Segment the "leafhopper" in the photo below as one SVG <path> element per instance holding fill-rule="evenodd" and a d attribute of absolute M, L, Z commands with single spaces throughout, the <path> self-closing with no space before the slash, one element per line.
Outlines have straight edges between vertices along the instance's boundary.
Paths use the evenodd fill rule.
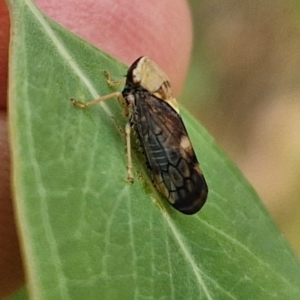
<path fill-rule="evenodd" d="M 100 102 L 108 100 L 112 98 L 117 98 L 123 108 L 123 115 L 129 118 L 125 128 L 127 149 L 128 167 L 127 165 L 128 179 L 132 183 L 134 178 L 132 166 L 131 145 L 131 132 L 133 129 L 136 133 L 143 153 L 150 171 L 152 180 L 157 189 L 168 201 L 177 210 L 185 214 L 193 214 L 199 211 L 205 203 L 208 192 L 208 188 L 194 151 L 191 142 L 184 124 L 180 115 L 176 99 L 173 97 L 170 82 L 165 73 L 148 57 L 142 56 L 135 61 L 129 68 L 127 72 L 125 86 L 122 92 L 115 92 L 86 103 L 72 99 L 73 105 L 83 108 L 87 108 Z"/>

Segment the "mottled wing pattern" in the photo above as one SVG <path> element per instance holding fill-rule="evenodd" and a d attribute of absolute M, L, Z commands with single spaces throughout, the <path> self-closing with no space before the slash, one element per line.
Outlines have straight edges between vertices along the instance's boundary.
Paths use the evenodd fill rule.
<path fill-rule="evenodd" d="M 205 180 L 203 176 L 186 130 L 181 118 L 173 108 L 166 102 L 157 98 L 146 90 L 142 89 L 134 92 L 136 100 L 131 121 L 137 132 L 139 139 L 153 176 L 153 181 L 157 188 L 168 200 L 174 207 L 183 213 L 188 214 L 193 214 L 200 210 L 206 200 L 208 189 Z"/>

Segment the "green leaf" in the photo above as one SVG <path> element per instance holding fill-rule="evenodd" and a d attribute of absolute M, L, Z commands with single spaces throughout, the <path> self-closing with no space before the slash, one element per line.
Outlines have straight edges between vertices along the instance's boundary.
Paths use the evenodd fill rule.
<path fill-rule="evenodd" d="M 145 166 L 136 151 L 134 157 L 135 182 L 132 186 L 126 182 L 126 158 L 123 127 L 127 121 L 120 116 L 121 109 L 116 99 L 84 110 L 73 107 L 70 103 L 71 97 L 87 101 L 113 91 L 108 86 L 103 75 L 103 70 L 109 70 L 116 80 L 126 73 L 126 66 L 71 34 L 47 18 L 28 0 L 9 0 L 12 20 L 12 30 L 10 60 L 9 110 L 13 172 L 14 199 L 28 281 L 28 290 L 33 299 L 229 299 L 298 299 L 300 292 L 300 273 L 299 262 L 279 232 L 255 193 L 241 174 L 216 145 L 213 139 L 184 109 L 182 114 L 209 186 L 209 196 L 206 204 L 200 213 L 192 216 L 186 216 L 172 209 L 154 190 L 146 174 Z"/>
<path fill-rule="evenodd" d="M 11 297 L 10 296 L 9 300 L 26 300 L 28 299 L 28 295 L 26 290 L 27 289 L 23 288 L 17 292 Z"/>

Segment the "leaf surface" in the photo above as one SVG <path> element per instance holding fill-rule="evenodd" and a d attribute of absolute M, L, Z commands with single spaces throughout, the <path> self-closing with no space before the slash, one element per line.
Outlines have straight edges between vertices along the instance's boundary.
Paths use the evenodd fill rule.
<path fill-rule="evenodd" d="M 122 79 L 127 67 L 63 29 L 43 15 L 30 0 L 9 0 L 12 22 L 12 32 L 10 58 L 9 110 L 13 172 L 14 199 L 28 279 L 28 290 L 33 299 L 225 299 L 298 299 L 300 292 L 300 273 L 299 262 L 269 216 L 252 188 L 237 169 L 222 152 L 204 129 L 185 111 L 181 109 L 183 118 L 209 186 L 209 196 L 206 204 L 199 214 L 191 216 L 183 215 L 173 209 L 157 194 L 148 178 L 143 162 L 138 153 L 134 154 L 135 183 L 131 185 L 126 182 L 126 160 L 124 128 L 126 121 L 120 114 L 121 110 L 116 99 L 84 110 L 73 107 L 70 103 L 71 97 L 87 101 L 116 90 L 108 87 L 103 72 L 108 70 L 115 79 Z"/>

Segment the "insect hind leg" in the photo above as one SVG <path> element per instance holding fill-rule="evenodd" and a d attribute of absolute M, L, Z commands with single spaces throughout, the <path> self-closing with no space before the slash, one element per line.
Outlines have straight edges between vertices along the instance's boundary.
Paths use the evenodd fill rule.
<path fill-rule="evenodd" d="M 101 102 L 106 101 L 112 98 L 118 98 L 118 99 L 123 96 L 122 95 L 121 92 L 114 92 L 100 97 L 96 99 L 85 103 L 80 101 L 73 98 L 71 98 L 71 101 L 73 105 L 81 108 L 86 108 L 97 104 Z"/>
<path fill-rule="evenodd" d="M 131 127 L 130 122 L 127 122 L 125 127 L 126 139 L 127 157 L 127 180 L 131 183 L 135 182 L 134 181 L 133 168 L 132 164 L 131 147 Z"/>

